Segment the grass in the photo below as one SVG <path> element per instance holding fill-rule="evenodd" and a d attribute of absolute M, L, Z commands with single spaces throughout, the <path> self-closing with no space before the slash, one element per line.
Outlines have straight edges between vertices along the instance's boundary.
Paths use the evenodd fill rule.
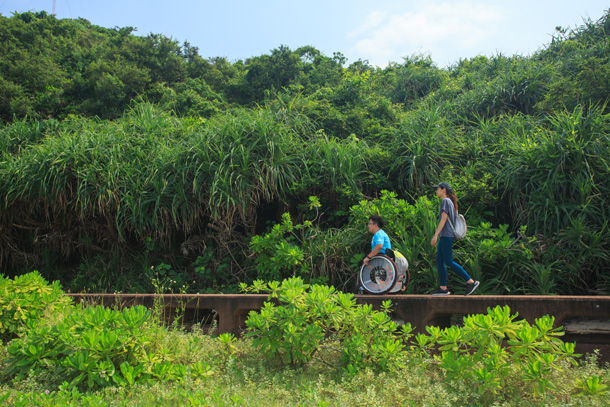
<path fill-rule="evenodd" d="M 328 352 L 301 368 L 286 367 L 266 359 L 251 346 L 251 339 L 241 339 L 233 343 L 235 347 L 230 354 L 226 353 L 217 339 L 196 327 L 190 332 L 150 325 L 148 332 L 152 347 L 158 348 L 158 355 L 183 363 L 193 363 L 202 359 L 213 365 L 214 372 L 211 376 L 198 380 L 186 379 L 182 382 L 156 382 L 123 388 L 109 387 L 98 391 L 88 392 L 84 389 L 76 390 L 58 390 L 62 380 L 50 373 L 13 383 L 3 375 L 0 387 L 0 399 L 7 397 L 3 405 L 22 406 L 40 405 L 45 406 L 68 405 L 97 406 L 263 406 L 448 406 L 466 405 L 495 406 L 601 406 L 610 404 L 610 393 L 600 396 L 576 397 L 574 388 L 575 378 L 600 376 L 605 383 L 610 382 L 610 369 L 599 365 L 594 354 L 575 368 L 565 366 L 562 372 L 553 372 L 551 378 L 557 389 L 535 398 L 520 380 L 516 380 L 495 394 L 480 394 L 466 383 L 458 383 L 444 380 L 444 374 L 433 360 L 392 372 L 376 372 L 367 369 L 354 374 L 347 374 L 340 368 L 336 352 Z M 4 349 L 0 355 L 0 371 L 5 371 L 6 365 Z"/>

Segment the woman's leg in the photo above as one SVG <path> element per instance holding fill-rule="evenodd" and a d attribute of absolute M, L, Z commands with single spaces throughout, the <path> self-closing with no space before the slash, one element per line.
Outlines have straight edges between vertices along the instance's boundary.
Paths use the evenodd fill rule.
<path fill-rule="evenodd" d="M 441 249 L 441 242 L 444 240 L 441 237 L 438 242 L 436 259 L 437 265 L 437 270 L 439 278 L 440 287 L 447 287 L 447 273 L 443 256 L 443 252 Z"/>
<path fill-rule="evenodd" d="M 449 267 L 454 271 L 466 282 L 472 280 L 465 270 L 457 263 L 453 259 L 452 252 L 452 248 L 454 239 L 447 237 L 441 237 L 438 246 L 438 253 L 442 252 L 441 257 L 445 265 Z M 439 256 L 437 253 L 437 267 L 438 263 Z M 446 281 L 446 271 L 445 273 L 445 283 Z"/>

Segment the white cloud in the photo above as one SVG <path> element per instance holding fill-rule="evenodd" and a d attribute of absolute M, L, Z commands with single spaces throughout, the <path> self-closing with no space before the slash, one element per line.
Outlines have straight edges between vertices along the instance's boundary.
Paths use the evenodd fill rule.
<path fill-rule="evenodd" d="M 398 13 L 385 13 L 377 11 L 368 15 L 360 28 L 353 33 L 355 39 L 354 52 L 369 60 L 373 65 L 384 66 L 391 61 L 400 62 L 402 57 L 418 53 L 430 54 L 435 61 L 444 63 L 455 62 L 461 55 L 467 56 L 473 53 L 484 53 L 487 42 L 500 32 L 499 28 L 508 13 L 501 7 L 484 1 L 460 0 L 461 1 L 427 2 L 416 5 L 414 11 Z"/>
<path fill-rule="evenodd" d="M 377 10 L 372 12 L 367 15 L 364 22 L 353 32 L 349 34 L 349 37 L 355 37 L 364 34 L 377 27 L 384 21 L 387 15 L 387 12 Z"/>

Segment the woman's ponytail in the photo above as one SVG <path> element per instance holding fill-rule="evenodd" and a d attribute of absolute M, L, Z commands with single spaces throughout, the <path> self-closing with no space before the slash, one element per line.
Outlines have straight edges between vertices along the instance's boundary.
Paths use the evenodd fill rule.
<path fill-rule="evenodd" d="M 449 190 L 448 192 L 447 190 L 447 196 L 452 202 L 455 208 L 456 214 L 458 211 L 458 209 L 457 196 L 453 190 Z"/>

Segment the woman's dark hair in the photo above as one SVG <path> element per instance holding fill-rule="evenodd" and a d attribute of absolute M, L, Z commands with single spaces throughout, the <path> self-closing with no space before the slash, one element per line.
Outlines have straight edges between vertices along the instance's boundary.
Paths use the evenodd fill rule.
<path fill-rule="evenodd" d="M 457 197 L 456 193 L 452 190 L 446 190 L 447 192 L 447 196 L 452 202 L 455 208 L 455 211 L 458 212 L 458 208 Z"/>
<path fill-rule="evenodd" d="M 369 220 L 376 224 L 379 228 L 383 228 L 385 225 L 385 223 L 382 217 L 378 215 L 373 215 L 369 217 Z"/>

